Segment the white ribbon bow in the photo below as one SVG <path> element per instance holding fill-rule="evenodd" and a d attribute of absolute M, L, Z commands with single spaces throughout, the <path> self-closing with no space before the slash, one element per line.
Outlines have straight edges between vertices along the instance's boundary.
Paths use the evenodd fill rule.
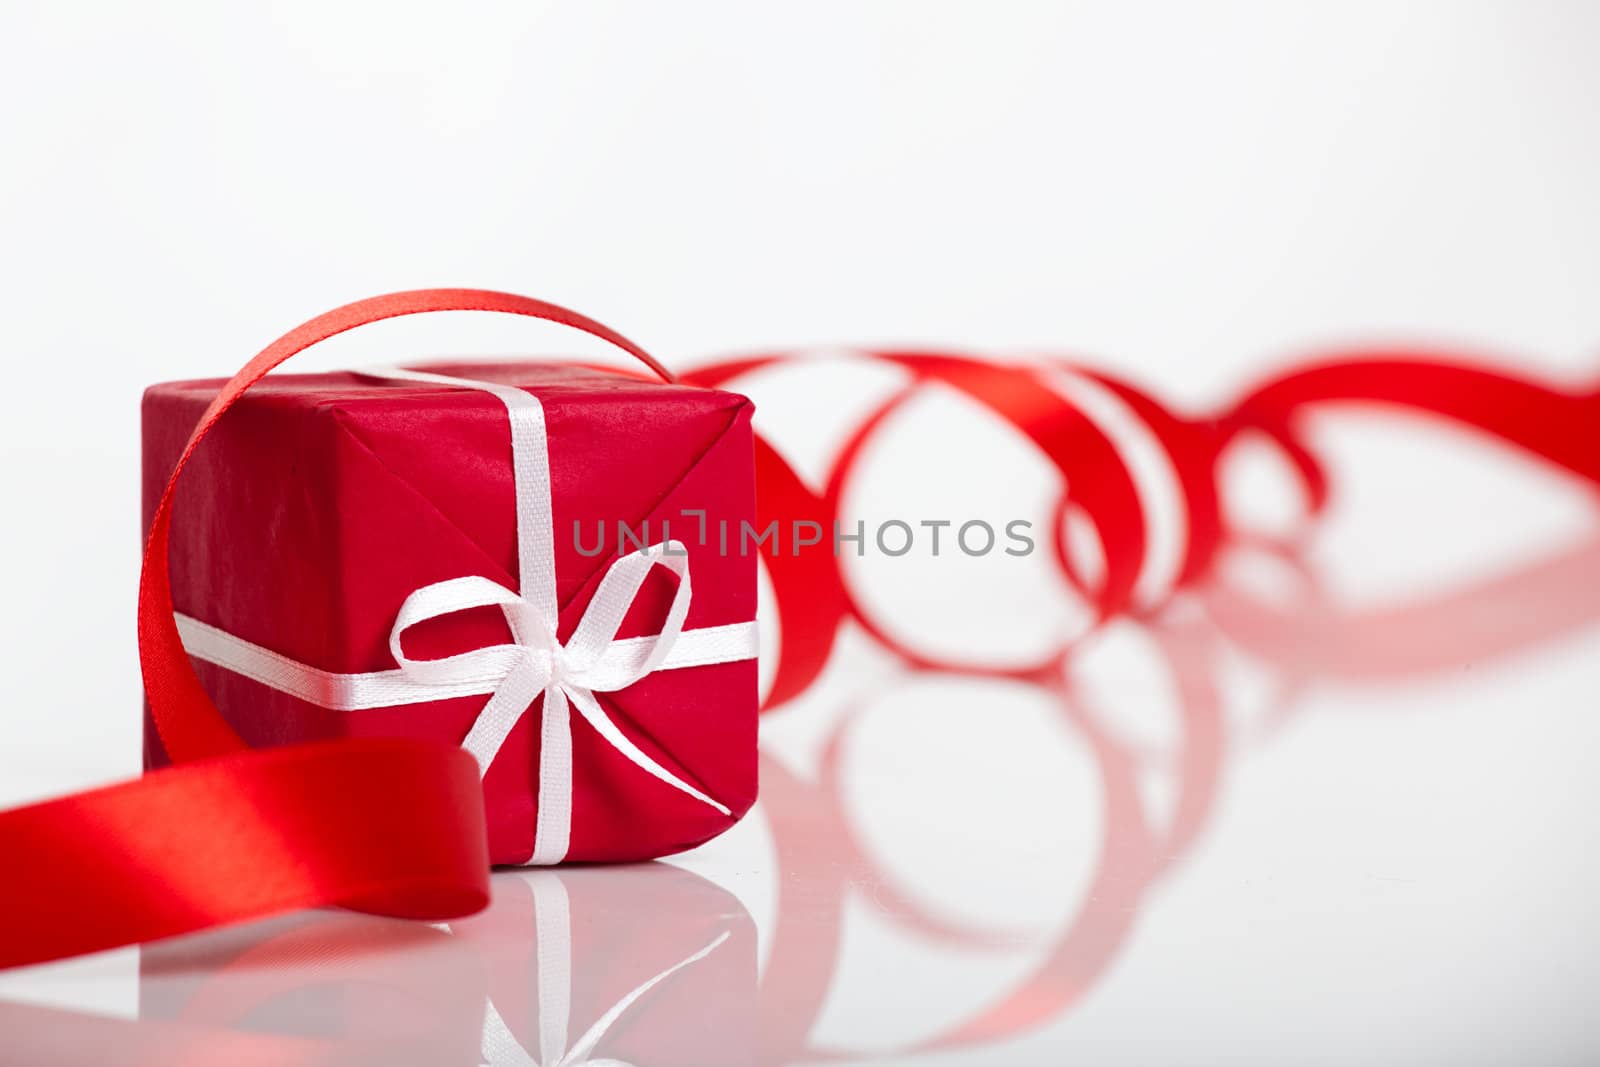
<path fill-rule="evenodd" d="M 564 645 L 557 637 L 558 614 L 549 456 L 543 409 L 537 397 L 511 386 L 397 368 L 363 371 L 372 377 L 461 387 L 491 393 L 505 404 L 510 422 L 515 493 L 520 592 L 482 576 L 467 576 L 420 587 L 402 602 L 389 641 L 399 670 L 348 674 L 321 671 L 181 614 L 176 621 L 188 653 L 327 709 L 352 710 L 491 694 L 463 742 L 485 774 L 520 716 L 543 695 L 536 835 L 530 864 L 561 863 L 569 849 L 573 798 L 571 716 L 573 706 L 609 745 L 645 772 L 727 816 L 729 809 L 668 770 L 636 746 L 609 717 L 593 694 L 624 689 L 655 671 L 740 661 L 757 655 L 755 621 L 684 630 L 692 595 L 686 547 L 673 540 L 618 558 L 609 567 L 571 638 Z M 433 660 L 412 659 L 403 652 L 403 632 L 424 621 L 491 605 L 503 610 L 513 641 Z M 679 583 L 661 631 L 645 638 L 617 639 L 617 631 L 653 567 L 660 565 L 677 575 Z"/>
<path fill-rule="evenodd" d="M 730 810 L 661 766 L 621 732 L 594 697 L 594 692 L 622 690 L 654 671 L 664 661 L 681 632 L 692 594 L 686 552 L 681 543 L 671 541 L 618 558 L 608 569 L 571 639 L 563 646 L 556 637 L 556 622 L 524 597 L 487 578 L 473 576 L 444 581 L 417 589 L 402 605 L 391 633 L 390 648 L 404 675 L 423 685 L 492 684 L 496 687 L 462 743 L 485 773 L 521 715 L 542 693 L 544 700 L 541 733 L 538 817 L 532 864 L 558 863 L 567 853 L 572 799 L 570 704 L 614 748 L 648 773 L 726 815 Z M 500 606 L 515 643 L 490 646 L 436 660 L 415 660 L 404 655 L 401 638 L 404 630 L 423 621 L 474 608 Z M 679 584 L 662 631 L 640 644 L 618 643 L 615 635 L 651 568 L 659 563 L 679 575 Z"/>

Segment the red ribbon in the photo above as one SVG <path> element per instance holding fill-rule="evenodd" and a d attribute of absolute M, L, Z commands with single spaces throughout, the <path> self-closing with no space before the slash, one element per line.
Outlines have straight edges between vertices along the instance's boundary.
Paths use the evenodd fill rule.
<path fill-rule="evenodd" d="M 1321 510 L 1329 495 L 1328 473 L 1301 433 L 1304 414 L 1323 406 L 1351 403 L 1403 409 L 1457 422 L 1600 487 L 1600 389 L 1566 390 L 1426 351 L 1365 349 L 1339 352 L 1278 376 L 1254 389 L 1220 417 L 1193 418 L 1178 414 L 1130 383 L 1080 366 L 1060 364 L 1114 394 L 1157 440 L 1171 463 L 1185 511 L 1186 537 L 1174 585 L 1193 588 L 1206 578 L 1220 552 L 1239 538 L 1223 514 L 1219 466 L 1225 451 L 1242 432 L 1259 431 L 1280 448 L 1300 479 L 1313 512 Z M 839 520 L 844 491 L 866 446 L 901 405 L 930 383 L 954 388 L 1018 429 L 1063 476 L 1051 537 L 1056 562 L 1067 579 L 1083 591 L 1101 622 L 1137 609 L 1131 597 L 1146 555 L 1148 524 L 1129 470 L 1111 439 L 1038 373 L 1048 362 L 1002 364 L 949 352 L 862 351 L 863 358 L 893 364 L 908 372 L 909 380 L 855 428 L 830 464 L 821 492 L 813 492 L 769 443 L 757 437 L 759 521 L 813 520 L 826 532 Z M 849 618 L 910 667 L 1037 680 L 1051 678 L 1072 648 L 1062 647 L 1037 662 L 1020 665 L 959 663 L 921 651 L 880 623 L 850 588 L 831 553 L 773 553 L 765 555 L 783 640 L 766 709 L 775 708 L 804 691 L 822 672 L 840 627 Z M 1080 507 L 1097 532 L 1106 560 L 1105 572 L 1091 589 L 1076 572 L 1066 548 L 1063 518 L 1068 504 Z M 701 366 L 681 376 L 693 385 L 726 386 L 743 375 L 803 359 L 799 354 L 768 353 Z"/>
<path fill-rule="evenodd" d="M 173 621 L 167 554 L 173 491 L 183 467 L 218 418 L 260 377 L 304 348 L 367 322 L 432 311 L 477 310 L 525 315 L 564 324 L 613 343 L 671 381 L 669 372 L 628 339 L 568 309 L 511 294 L 451 288 L 405 292 L 353 303 L 312 320 L 269 345 L 224 386 L 194 431 L 156 509 L 145 556 L 139 596 L 139 641 L 147 698 L 164 746 L 176 765 L 141 779 L 0 813 L 0 853 L 11 861 L 0 885 L 0 906 L 12 922 L 0 944 L 0 968 L 141 942 L 294 909 L 335 904 L 377 914 L 430 919 L 454 918 L 481 909 L 488 900 L 484 815 L 476 764 L 454 746 L 367 738 L 251 752 L 211 703 L 190 665 Z M 1170 412 L 1140 390 L 1104 375 L 1090 375 L 1121 398 L 1149 427 L 1174 461 L 1190 522 L 1179 584 L 1199 580 L 1230 533 L 1222 517 L 1214 468 L 1234 435 L 1254 428 L 1275 439 L 1298 469 L 1314 504 L 1326 497 L 1326 477 L 1296 425 L 1303 409 L 1331 402 L 1366 401 L 1430 412 L 1483 431 L 1591 482 L 1600 483 L 1600 392 L 1562 390 L 1413 353 L 1358 351 L 1279 378 L 1254 391 L 1220 419 L 1189 419 Z M 1024 366 L 1004 366 L 946 353 L 878 353 L 910 374 L 913 382 L 857 430 L 819 492 L 805 485 L 777 450 L 757 439 L 758 522 L 811 520 L 827 531 L 838 513 L 843 484 L 863 443 L 911 391 L 931 381 L 959 390 L 1020 428 L 1054 464 L 1099 534 L 1107 556 L 1106 572 L 1088 593 L 1101 619 L 1126 611 L 1145 553 L 1147 526 L 1129 472 L 1106 435 Z M 917 667 L 950 668 L 893 640 L 850 593 L 831 553 L 821 551 L 768 558 L 784 640 L 769 708 L 804 692 L 826 664 L 839 626 L 851 617 Z M 765 356 L 701 368 L 685 380 L 712 386 L 787 357 Z M 992 672 L 1028 676 L 1050 672 L 1060 656 L 1040 665 Z M 1058 560 L 1074 579 L 1059 543 Z"/>

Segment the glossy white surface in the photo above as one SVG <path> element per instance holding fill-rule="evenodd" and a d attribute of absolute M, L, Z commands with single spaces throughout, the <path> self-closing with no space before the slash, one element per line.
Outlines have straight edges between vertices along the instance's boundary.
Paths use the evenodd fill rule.
<path fill-rule="evenodd" d="M 1153 624 L 1119 623 L 1086 647 L 1063 688 L 899 673 L 855 637 L 819 689 L 768 721 L 762 802 L 734 833 L 670 864 L 497 874 L 489 913 L 442 929 L 334 912 L 307 914 L 2 976 L 9 1062 L 175 1062 L 174 1049 L 210 1062 L 778 1064 L 870 1059 L 928 1063 L 1173 1062 L 1587 1063 L 1600 1049 L 1592 1020 L 1597 867 L 1586 845 L 1593 832 L 1600 554 L 1593 541 L 1382 616 L 1339 612 L 1306 600 L 1287 617 L 1315 630 L 1308 640 L 1249 621 L 1239 591 L 1186 598 Z"/>

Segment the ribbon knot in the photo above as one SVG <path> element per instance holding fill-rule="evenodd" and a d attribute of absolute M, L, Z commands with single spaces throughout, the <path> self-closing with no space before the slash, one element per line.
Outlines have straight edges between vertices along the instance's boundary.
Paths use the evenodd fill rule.
<path fill-rule="evenodd" d="M 671 772 L 637 747 L 606 713 L 594 694 L 625 689 L 661 666 L 681 634 L 692 596 L 686 548 L 672 540 L 618 558 L 609 567 L 569 641 L 559 641 L 556 617 L 541 605 L 489 578 L 470 576 L 429 584 L 411 593 L 400 607 L 390 637 L 390 650 L 405 677 L 422 685 L 455 687 L 492 683 L 493 691 L 462 743 L 485 774 L 520 717 L 542 696 L 539 803 L 533 864 L 555 863 L 565 856 L 570 832 L 572 793 L 571 756 L 571 712 L 573 708 L 616 750 L 651 775 L 726 815 L 730 810 Z M 500 607 L 513 641 L 435 659 L 414 659 L 404 653 L 403 633 L 423 622 L 482 607 Z M 648 637 L 618 640 L 617 634 L 651 570 L 659 564 L 676 574 L 679 581 L 662 630 Z"/>

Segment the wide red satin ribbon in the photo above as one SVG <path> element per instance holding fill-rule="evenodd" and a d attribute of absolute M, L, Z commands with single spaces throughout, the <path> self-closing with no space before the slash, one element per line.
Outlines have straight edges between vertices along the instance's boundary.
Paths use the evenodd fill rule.
<path fill-rule="evenodd" d="M 672 374 L 635 344 L 601 324 L 560 306 L 511 294 L 469 288 L 401 292 L 353 303 L 319 316 L 268 345 L 226 383 L 199 421 L 167 483 L 149 532 L 140 585 L 138 624 L 142 671 L 151 714 L 174 766 L 136 780 L 0 813 L 0 854 L 9 860 L 0 884 L 0 968 L 127 945 L 294 909 L 335 904 L 377 914 L 426 919 L 454 918 L 480 910 L 488 901 L 486 830 L 477 766 L 469 755 L 450 745 L 395 739 L 342 740 L 252 752 L 214 707 L 193 670 L 174 623 L 167 563 L 173 492 L 186 463 L 217 420 L 250 386 L 289 357 L 333 335 L 379 320 L 427 312 L 473 310 L 519 314 L 570 326 L 621 347 L 669 381 Z"/>

